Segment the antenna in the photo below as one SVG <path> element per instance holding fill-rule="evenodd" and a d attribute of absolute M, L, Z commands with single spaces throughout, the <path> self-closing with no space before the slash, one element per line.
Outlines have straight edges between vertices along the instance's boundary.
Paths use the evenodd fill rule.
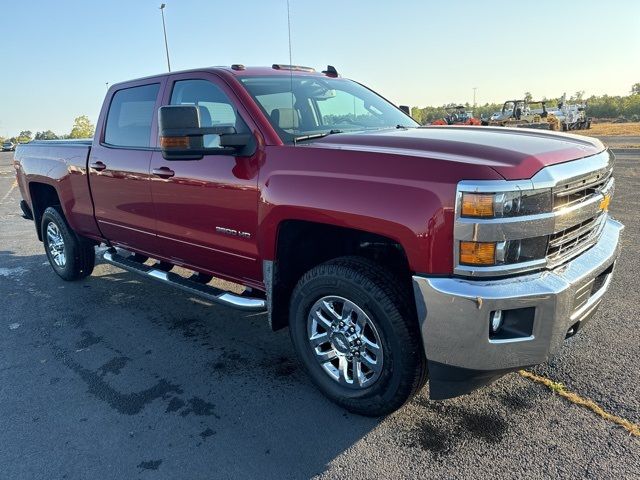
<path fill-rule="evenodd" d="M 169 52 L 167 40 L 166 28 L 164 16 L 164 9 L 166 6 L 166 4 L 162 3 L 159 8 L 161 12 L 163 29 L 166 54 L 167 60 L 168 71 L 171 72 L 170 61 L 169 56 Z"/>
<path fill-rule="evenodd" d="M 287 0 L 287 15 L 288 37 L 289 59 L 289 65 L 293 66 L 292 57 L 291 26 L 290 5 L 290 0 Z M 290 85 L 291 101 L 292 115 L 294 119 L 296 115 L 295 110 L 295 103 L 293 89 L 293 68 L 290 67 Z M 295 136 L 293 142 L 296 146 Z M 295 127 L 295 120 L 293 123 Z"/>

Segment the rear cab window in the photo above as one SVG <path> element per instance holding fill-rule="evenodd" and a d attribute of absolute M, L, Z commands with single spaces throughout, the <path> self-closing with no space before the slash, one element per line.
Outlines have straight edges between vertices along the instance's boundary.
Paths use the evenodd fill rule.
<path fill-rule="evenodd" d="M 113 95 L 107 117 L 104 138 L 105 143 L 112 146 L 138 148 L 145 148 L 150 146 L 151 127 L 157 98 L 160 87 L 159 83 L 133 87 L 119 90 Z"/>

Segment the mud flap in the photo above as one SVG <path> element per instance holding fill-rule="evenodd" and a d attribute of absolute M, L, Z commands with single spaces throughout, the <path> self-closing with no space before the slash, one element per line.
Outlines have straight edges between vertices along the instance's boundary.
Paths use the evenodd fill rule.
<path fill-rule="evenodd" d="M 431 400 L 442 400 L 452 398 L 466 394 L 493 382 L 506 374 L 518 370 L 516 369 L 484 371 L 468 369 L 446 365 L 441 363 L 428 360 L 429 382 L 429 395 Z"/>

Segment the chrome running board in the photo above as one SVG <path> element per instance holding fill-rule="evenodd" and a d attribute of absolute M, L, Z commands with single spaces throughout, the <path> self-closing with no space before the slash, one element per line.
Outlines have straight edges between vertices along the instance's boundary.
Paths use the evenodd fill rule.
<path fill-rule="evenodd" d="M 189 293 L 223 305 L 246 311 L 266 311 L 266 300 L 262 298 L 257 298 L 235 294 L 212 286 L 196 282 L 183 277 L 175 273 L 163 271 L 136 261 L 131 260 L 119 254 L 114 250 L 107 250 L 103 255 L 104 261 L 119 268 L 148 277 L 183 290 Z"/>

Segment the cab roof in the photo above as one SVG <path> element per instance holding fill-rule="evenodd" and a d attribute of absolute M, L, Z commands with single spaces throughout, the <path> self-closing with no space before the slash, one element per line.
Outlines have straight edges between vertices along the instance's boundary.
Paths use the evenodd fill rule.
<path fill-rule="evenodd" d="M 296 75 L 304 75 L 335 78 L 339 76 L 335 68 L 329 65 L 326 70 L 319 72 L 312 68 L 297 65 L 275 64 L 271 66 L 245 66 L 241 64 L 234 64 L 230 66 L 214 66 L 168 72 L 119 82 L 113 85 L 115 86 L 147 80 L 160 79 L 169 75 L 202 72 L 206 72 L 221 73 L 237 77 L 256 76 L 290 76 L 292 73 Z"/>

